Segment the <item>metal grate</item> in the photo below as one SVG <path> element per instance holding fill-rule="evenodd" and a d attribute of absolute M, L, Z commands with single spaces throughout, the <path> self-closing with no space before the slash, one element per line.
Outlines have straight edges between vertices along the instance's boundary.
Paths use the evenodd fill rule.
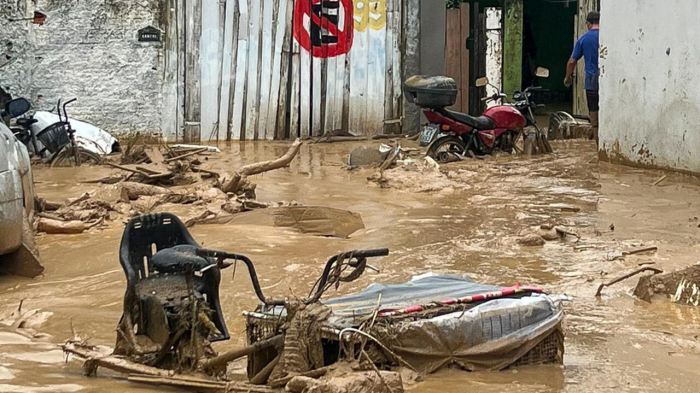
<path fill-rule="evenodd" d="M 564 337 L 562 329 L 558 328 L 547 337 L 546 337 L 538 344 L 510 366 L 512 367 L 517 366 L 528 365 L 549 364 L 554 363 L 559 364 L 563 364 L 564 346 Z"/>

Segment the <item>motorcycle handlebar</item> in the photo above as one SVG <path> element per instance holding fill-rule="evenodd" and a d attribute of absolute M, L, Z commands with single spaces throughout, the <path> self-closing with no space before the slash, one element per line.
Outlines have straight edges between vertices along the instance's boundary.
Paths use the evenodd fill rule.
<path fill-rule="evenodd" d="M 353 252 L 353 256 L 357 258 L 367 258 L 384 256 L 388 256 L 389 254 L 389 249 L 387 248 L 380 248 L 380 249 L 358 250 Z"/>
<path fill-rule="evenodd" d="M 267 305 L 284 305 L 286 300 L 282 299 L 266 298 L 263 293 L 252 261 L 247 257 L 243 255 L 216 250 L 206 249 L 197 249 L 196 254 L 201 257 L 214 258 L 222 260 L 229 259 L 240 260 L 247 266 L 255 292 L 260 301 Z M 384 256 L 389 255 L 389 248 L 381 248 L 379 249 L 357 250 L 352 252 L 352 258 L 361 259 Z M 326 264 L 325 268 L 319 282 L 318 291 L 322 290 L 326 283 L 332 266 L 338 259 L 343 254 L 341 253 L 330 258 Z"/>

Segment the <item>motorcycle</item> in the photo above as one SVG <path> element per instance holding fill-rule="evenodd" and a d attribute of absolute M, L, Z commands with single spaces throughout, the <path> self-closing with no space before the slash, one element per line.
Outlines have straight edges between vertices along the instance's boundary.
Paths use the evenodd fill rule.
<path fill-rule="evenodd" d="M 507 98 L 506 94 L 500 92 L 498 88 L 490 84 L 487 77 L 477 78 L 476 87 L 483 87 L 490 85 L 496 92 L 492 95 L 481 99 L 485 102 L 494 104 L 486 109 L 482 115 L 475 117 L 468 114 L 445 109 L 456 102 L 457 86 L 453 79 L 441 76 L 425 76 L 419 75 L 409 78 L 404 84 L 404 92 L 408 100 L 422 108 L 425 116 L 430 123 L 424 127 L 420 137 L 421 146 L 428 146 L 427 155 L 439 162 L 447 162 L 464 157 L 473 157 L 491 154 L 496 151 L 511 153 L 518 150 L 517 143 L 522 136 L 525 127 L 534 126 L 536 134 L 540 133 L 534 114 L 535 109 L 545 106 L 536 104 L 532 99 L 532 92 L 542 91 L 542 87 L 528 87 L 523 92 L 518 91 L 513 94 L 514 103 L 503 103 Z M 537 77 L 548 77 L 550 71 L 541 67 L 536 70 Z"/>
<path fill-rule="evenodd" d="M 51 167 L 76 166 L 83 164 L 97 165 L 101 163 L 101 156 L 80 146 L 75 137 L 76 131 L 69 120 L 66 107 L 77 100 L 74 98 L 62 104 L 60 99 L 57 105 L 58 121 L 36 133 L 33 127 L 39 121 L 32 116 L 21 118 L 16 120 L 17 127 L 11 130 L 18 140 L 27 146 L 30 152 L 39 157 L 48 157 L 48 162 Z"/>

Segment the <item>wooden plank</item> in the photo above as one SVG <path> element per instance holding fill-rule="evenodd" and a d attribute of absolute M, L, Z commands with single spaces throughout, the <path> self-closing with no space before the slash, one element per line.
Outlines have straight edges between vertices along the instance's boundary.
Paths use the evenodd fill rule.
<path fill-rule="evenodd" d="M 495 7 L 485 8 L 486 20 L 486 76 L 489 80 L 489 85 L 486 86 L 485 93 L 485 97 L 491 96 L 498 92 L 503 90 L 503 82 L 502 78 L 503 68 L 503 48 L 502 25 L 502 9 Z M 498 101 L 488 101 L 486 106 L 490 107 L 498 104 Z"/>
<path fill-rule="evenodd" d="M 219 0 L 201 0 L 201 25 L 202 31 L 199 43 L 200 47 L 201 97 L 201 124 L 200 133 L 202 140 L 209 140 L 216 139 L 218 116 L 219 86 L 219 77 L 220 73 L 219 68 L 221 64 L 219 51 L 220 31 L 219 27 L 220 23 L 219 19 L 220 13 L 219 4 Z"/>
<path fill-rule="evenodd" d="M 177 0 L 176 6 L 177 22 L 177 34 L 178 40 L 177 45 L 178 49 L 177 68 L 177 126 L 174 141 L 182 141 L 184 136 L 185 108 L 185 86 L 186 80 L 185 76 L 186 64 L 186 39 L 185 35 L 186 27 L 185 18 L 186 0 Z"/>
<path fill-rule="evenodd" d="M 392 50 L 394 54 L 393 59 L 393 71 L 392 75 L 393 81 L 393 96 L 392 100 L 394 119 L 401 119 L 396 133 L 402 133 L 403 123 L 403 92 L 402 87 L 403 79 L 402 75 L 403 57 L 401 49 L 401 44 L 405 39 L 402 27 L 403 11 L 402 13 L 404 0 L 395 0 L 392 28 L 394 35 L 393 48 Z"/>
<path fill-rule="evenodd" d="M 504 92 L 510 96 L 516 91 L 520 91 L 522 87 L 522 54 L 523 20 L 523 0 L 505 0 L 505 13 L 503 37 L 503 82 Z"/>
<path fill-rule="evenodd" d="M 395 0 L 387 0 L 386 5 L 386 21 L 387 25 L 386 30 L 386 39 L 385 44 L 387 49 L 385 52 L 385 65 L 386 63 L 384 81 L 385 85 L 384 92 L 384 120 L 394 120 L 394 108 L 392 104 L 393 96 L 393 83 L 394 81 L 392 77 L 394 68 L 393 58 L 394 54 L 393 49 L 394 35 L 395 33 L 393 29 L 394 9 Z M 384 122 L 382 132 L 380 133 L 387 134 L 392 132 L 393 125 Z"/>
<path fill-rule="evenodd" d="M 292 53 L 292 40 L 294 40 L 292 30 L 292 24 L 293 0 L 286 0 L 286 7 L 284 23 L 284 37 L 281 56 L 281 74 L 279 88 L 279 95 L 277 111 L 277 122 L 275 132 L 275 138 L 279 140 L 284 139 L 287 133 L 288 93 L 291 87 L 290 72 Z M 278 25 L 279 28 L 283 25 Z"/>
<path fill-rule="evenodd" d="M 446 75 L 454 79 L 458 86 L 461 86 L 461 32 L 461 19 L 460 9 L 446 9 L 445 63 L 445 69 Z M 450 106 L 450 109 L 459 111 L 461 108 L 461 92 L 459 92 L 454 105 Z"/>
<path fill-rule="evenodd" d="M 324 110 L 324 117 L 323 121 L 324 125 L 324 133 L 338 128 L 335 122 L 334 116 L 336 116 L 337 112 L 335 105 L 336 101 L 336 88 L 337 82 L 336 78 L 337 62 L 337 57 L 331 57 L 326 60 L 326 72 Z"/>
<path fill-rule="evenodd" d="M 460 52 L 461 78 L 460 90 L 461 112 L 469 113 L 469 108 L 470 62 L 470 52 L 466 44 L 470 36 L 470 30 L 471 26 L 470 19 L 470 3 L 462 3 L 460 7 L 460 24 L 461 32 L 460 36 L 461 40 Z"/>
<path fill-rule="evenodd" d="M 273 66 L 272 61 L 275 44 L 273 40 L 273 32 L 274 24 L 273 13 L 278 13 L 278 9 L 275 5 L 280 0 L 262 0 L 263 6 L 262 15 L 262 39 L 260 49 L 261 53 L 260 72 L 260 97 L 258 129 L 257 135 L 258 139 L 273 139 L 267 135 L 268 113 L 269 109 Z M 274 125 L 275 120 L 271 121 Z"/>
<path fill-rule="evenodd" d="M 365 22 L 361 22 L 360 26 L 364 26 L 364 30 L 358 29 L 358 18 L 368 18 L 368 16 L 361 16 L 355 15 L 355 34 L 351 51 L 350 76 L 349 117 L 349 132 L 355 135 L 366 135 L 365 130 L 367 115 L 368 62 L 371 55 L 369 53 L 369 27 Z M 367 2 L 363 2 L 366 7 Z"/>
<path fill-rule="evenodd" d="M 164 7 L 164 12 L 167 12 L 165 31 L 164 54 L 164 77 L 162 87 L 163 102 L 162 119 L 162 125 L 161 125 L 163 137 L 166 141 L 174 141 L 177 135 L 178 103 L 178 91 L 177 87 L 178 77 L 178 52 L 179 48 L 178 44 L 177 15 L 176 10 L 177 4 L 177 0 L 168 0 Z"/>
<path fill-rule="evenodd" d="M 332 80 L 329 75 L 329 82 L 335 85 L 331 88 L 332 92 L 332 97 L 329 93 L 331 103 L 329 113 L 331 125 L 329 128 L 333 130 L 342 128 L 342 117 L 343 95 L 345 67 L 345 63 L 346 55 L 342 54 L 333 58 L 333 66 L 336 69 L 332 72 L 333 76 Z M 330 69 L 331 65 L 329 63 L 329 74 L 330 76 Z"/>
<path fill-rule="evenodd" d="M 277 0 L 279 4 L 276 12 L 274 46 L 274 51 L 273 55 L 269 98 L 267 102 L 268 107 L 267 112 L 268 118 L 265 123 L 264 135 L 266 139 L 274 139 L 276 135 L 275 129 L 278 121 L 278 116 L 277 112 L 279 103 L 279 97 L 282 72 L 281 68 L 282 64 L 282 56 L 283 46 L 285 42 L 287 29 L 287 19 L 288 0 Z M 261 100 L 261 105 L 266 102 Z"/>
<path fill-rule="evenodd" d="M 300 83 L 299 87 L 300 95 L 299 109 L 300 123 L 300 134 L 303 139 L 311 135 L 311 129 L 312 125 L 311 114 L 312 96 L 312 83 L 311 70 L 312 65 L 311 54 L 303 48 L 300 48 Z M 299 0 L 303 2 L 307 0 Z"/>
<path fill-rule="evenodd" d="M 261 29 L 262 5 L 260 0 L 250 0 L 249 5 L 249 24 L 248 59 L 246 103 L 246 113 L 245 140 L 251 141 L 256 139 L 256 130 L 258 122 L 258 115 L 260 72 L 260 41 Z"/>
<path fill-rule="evenodd" d="M 230 140 L 229 123 L 229 117 L 231 89 L 232 79 L 234 75 L 232 71 L 233 64 L 235 60 L 233 53 L 234 41 L 237 41 L 234 32 L 236 22 L 235 18 L 236 0 L 226 0 L 225 5 L 225 24 L 223 40 L 224 43 L 222 56 L 221 79 L 218 126 L 219 130 L 217 137 L 219 139 L 226 135 L 226 140 Z"/>
<path fill-rule="evenodd" d="M 229 102 L 228 117 L 228 121 L 225 127 L 227 131 L 226 136 L 226 140 L 229 141 L 233 140 L 233 135 L 232 128 L 233 118 L 234 100 L 236 88 L 237 62 L 238 53 L 239 31 L 240 18 L 239 5 L 239 0 L 234 0 L 234 22 L 232 42 L 231 55 L 230 84 Z"/>
<path fill-rule="evenodd" d="M 345 61 L 343 73 L 342 105 L 341 124 L 341 128 L 343 131 L 350 132 L 350 106 L 351 84 L 350 86 L 351 78 L 351 74 L 350 70 L 352 57 L 352 50 L 345 55 Z"/>
<path fill-rule="evenodd" d="M 322 135 L 323 130 L 322 129 L 321 119 L 322 111 L 321 105 L 323 96 L 322 85 L 323 75 L 322 58 L 312 56 L 311 59 L 312 68 L 311 75 L 311 80 L 313 88 L 311 92 L 311 98 L 312 112 L 311 110 L 312 121 L 311 128 L 313 136 L 317 136 Z"/>
<path fill-rule="evenodd" d="M 201 129 L 200 124 L 201 116 L 200 51 L 201 23 L 202 0 L 187 0 L 186 5 L 185 16 L 187 21 L 185 34 L 186 38 L 185 100 L 185 119 L 183 136 L 183 140 L 188 143 L 193 142 L 199 142 L 201 139 Z"/>
<path fill-rule="evenodd" d="M 386 36 L 387 32 L 386 23 L 386 16 L 387 10 L 385 1 L 369 0 L 370 16 L 369 14 L 370 22 L 368 31 L 369 35 L 368 61 L 367 68 L 367 102 L 366 106 L 367 114 L 365 126 L 365 135 L 375 135 L 383 133 L 384 117 L 384 99 L 386 63 Z"/>
<path fill-rule="evenodd" d="M 246 101 L 247 73 L 248 35 L 249 27 L 248 8 L 248 4 L 247 0 L 238 0 L 239 8 L 238 41 L 236 60 L 235 88 L 234 92 L 231 128 L 232 140 L 241 140 L 245 133 L 244 129 L 243 109 Z"/>
<path fill-rule="evenodd" d="M 290 84 L 292 88 L 290 98 L 290 140 L 300 136 L 300 104 L 301 60 L 300 47 L 297 41 L 293 38 L 292 49 L 293 47 L 292 56 L 292 69 L 290 77 L 291 81 Z"/>

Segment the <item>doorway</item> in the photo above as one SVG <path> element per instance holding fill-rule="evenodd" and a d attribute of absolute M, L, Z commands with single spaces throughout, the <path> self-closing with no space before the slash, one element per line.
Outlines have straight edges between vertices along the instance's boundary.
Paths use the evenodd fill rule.
<path fill-rule="evenodd" d="M 534 85 L 543 87 L 544 91 L 537 93 L 536 102 L 546 104 L 545 112 L 565 111 L 572 114 L 573 108 L 573 102 L 572 89 L 563 85 L 566 64 L 572 52 L 575 33 L 575 16 L 577 12 L 577 0 L 524 0 L 522 67 L 522 89 Z M 549 78 L 539 78 L 535 76 L 536 67 L 543 67 L 550 70 Z"/>

